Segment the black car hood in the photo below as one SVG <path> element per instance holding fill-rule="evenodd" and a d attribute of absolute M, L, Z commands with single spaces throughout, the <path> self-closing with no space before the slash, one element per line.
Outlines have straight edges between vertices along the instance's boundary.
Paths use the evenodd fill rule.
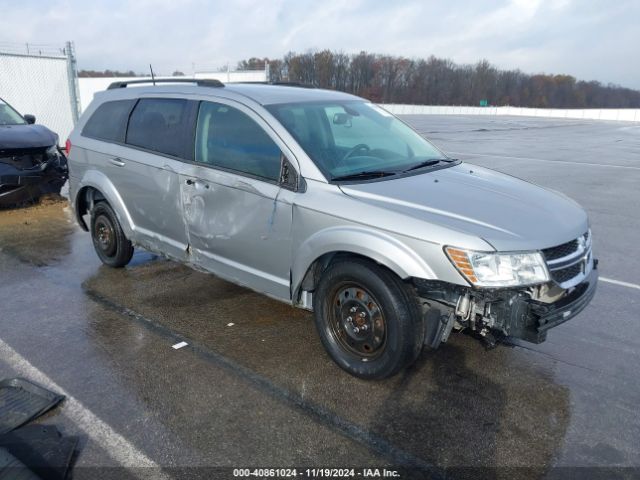
<path fill-rule="evenodd" d="M 57 135 L 47 128 L 41 125 L 2 125 L 0 128 L 0 151 L 5 150 L 27 148 L 35 148 L 48 147 L 57 143 Z"/>

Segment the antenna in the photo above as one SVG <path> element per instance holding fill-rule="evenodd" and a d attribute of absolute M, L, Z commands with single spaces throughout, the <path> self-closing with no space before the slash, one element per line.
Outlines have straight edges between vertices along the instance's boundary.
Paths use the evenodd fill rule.
<path fill-rule="evenodd" d="M 151 63 L 150 66 L 149 64 L 151 74 L 152 82 L 154 86 L 156 85 L 155 80 L 154 72 L 153 71 Z"/>

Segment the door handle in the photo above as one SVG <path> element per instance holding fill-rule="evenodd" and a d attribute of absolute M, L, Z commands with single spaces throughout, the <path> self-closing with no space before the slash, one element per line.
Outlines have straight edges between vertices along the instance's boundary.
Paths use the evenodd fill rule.
<path fill-rule="evenodd" d="M 190 186 L 201 187 L 208 189 L 210 188 L 208 184 L 203 182 L 197 181 L 198 180 L 187 179 L 185 182 L 186 184 Z"/>
<path fill-rule="evenodd" d="M 109 162 L 113 165 L 120 167 L 123 167 L 127 164 L 119 158 L 115 157 L 117 158 L 113 158 L 109 159 Z"/>

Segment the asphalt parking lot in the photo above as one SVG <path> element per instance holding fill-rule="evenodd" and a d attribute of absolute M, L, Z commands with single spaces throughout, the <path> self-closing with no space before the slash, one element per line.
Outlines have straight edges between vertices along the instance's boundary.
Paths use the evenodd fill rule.
<path fill-rule="evenodd" d="M 139 250 L 128 268 L 113 271 L 101 265 L 86 234 L 73 223 L 66 202 L 52 202 L 32 208 L 0 212 L 0 378 L 22 375 L 67 395 L 66 403 L 40 420 L 82 438 L 73 478 L 225 478 L 233 472 L 210 467 L 406 467 L 405 479 L 447 475 L 453 478 L 634 478 L 640 475 L 640 254 L 640 124 L 508 117 L 409 116 L 404 118 L 446 152 L 469 163 L 492 168 L 559 191 L 580 202 L 589 212 L 602 281 L 591 305 L 580 316 L 550 331 L 547 342 L 540 345 L 521 343 L 487 351 L 473 338 L 459 334 L 436 352 L 425 352 L 410 370 L 383 382 L 360 381 L 339 370 L 323 351 L 310 314 Z M 190 345 L 177 350 L 171 347 L 183 340 Z"/>

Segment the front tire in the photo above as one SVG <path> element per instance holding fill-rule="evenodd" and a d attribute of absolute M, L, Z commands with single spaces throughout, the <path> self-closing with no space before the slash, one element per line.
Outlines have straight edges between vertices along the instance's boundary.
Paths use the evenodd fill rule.
<path fill-rule="evenodd" d="M 94 248 L 101 261 L 106 265 L 115 268 L 120 268 L 126 266 L 132 258 L 134 249 L 130 241 L 126 238 L 115 213 L 111 207 L 105 202 L 98 202 L 94 208 L 91 217 L 91 232 Z"/>
<path fill-rule="evenodd" d="M 314 312 L 316 326 L 325 349 L 337 364 L 352 375 L 366 379 L 380 379 L 392 376 L 415 361 L 421 351 L 425 334 L 425 325 L 420 304 L 412 288 L 391 272 L 376 264 L 365 260 L 355 259 L 342 261 L 330 265 L 324 273 L 314 294 Z"/>

